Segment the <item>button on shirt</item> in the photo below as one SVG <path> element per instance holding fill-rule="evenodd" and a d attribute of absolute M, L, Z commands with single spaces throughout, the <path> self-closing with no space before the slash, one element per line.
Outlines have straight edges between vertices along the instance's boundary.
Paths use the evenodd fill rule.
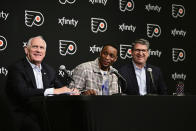
<path fill-rule="evenodd" d="M 141 69 L 137 67 L 135 63 L 133 62 L 134 67 L 135 71 L 138 84 L 139 88 L 139 94 L 142 95 L 146 95 L 147 94 L 146 87 L 146 73 L 145 69 L 146 67 L 145 66 L 142 68 Z"/>

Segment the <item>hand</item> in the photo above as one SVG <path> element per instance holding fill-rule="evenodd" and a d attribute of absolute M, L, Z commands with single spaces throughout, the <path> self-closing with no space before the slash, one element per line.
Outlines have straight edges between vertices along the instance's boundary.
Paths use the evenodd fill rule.
<path fill-rule="evenodd" d="M 72 90 L 68 88 L 65 86 L 60 88 L 54 89 L 54 94 L 60 94 L 65 93 L 73 91 Z"/>
<path fill-rule="evenodd" d="M 90 89 L 88 90 L 83 92 L 83 95 L 97 95 L 96 91 L 92 89 Z"/>
<path fill-rule="evenodd" d="M 70 89 L 72 90 L 70 95 L 80 95 L 81 94 L 79 90 L 76 88 L 72 88 L 74 89 Z"/>

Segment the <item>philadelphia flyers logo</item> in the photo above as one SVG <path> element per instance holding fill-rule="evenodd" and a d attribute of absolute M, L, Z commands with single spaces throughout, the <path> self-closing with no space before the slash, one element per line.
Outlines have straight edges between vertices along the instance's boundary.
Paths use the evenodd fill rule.
<path fill-rule="evenodd" d="M 132 11 L 134 8 L 134 1 L 132 0 L 119 0 L 120 4 L 119 3 L 120 9 L 121 11 L 125 12 L 127 10 L 128 11 Z"/>
<path fill-rule="evenodd" d="M 6 37 L 0 36 L 0 51 L 4 50 L 7 46 L 7 40 L 4 38 Z"/>
<path fill-rule="evenodd" d="M 59 40 L 59 52 L 62 56 L 66 56 L 67 54 L 71 55 L 75 54 L 75 53 L 77 49 L 77 47 L 74 41 L 66 40 Z"/>
<path fill-rule="evenodd" d="M 174 62 L 183 61 L 184 61 L 185 57 L 185 51 L 182 49 L 177 48 L 173 48 L 172 51 L 172 57 Z"/>
<path fill-rule="evenodd" d="M 98 18 L 91 18 L 91 28 L 92 32 L 97 33 L 98 31 L 103 32 L 105 32 L 107 29 L 107 23 L 104 19 Z"/>
<path fill-rule="evenodd" d="M 71 4 L 75 3 L 76 0 L 60 0 L 58 1 L 62 4 L 66 4 L 67 3 Z"/>
<path fill-rule="evenodd" d="M 43 17 L 42 13 L 35 11 L 31 11 L 25 10 L 25 23 L 28 27 L 32 27 L 33 25 L 37 26 L 41 26 L 42 25 L 44 21 L 44 17 Z"/>
<path fill-rule="evenodd" d="M 132 50 L 131 51 L 132 46 L 130 45 L 120 45 L 120 56 L 122 59 L 131 58 L 132 58 L 132 54 L 131 56 Z"/>
<path fill-rule="evenodd" d="M 172 4 L 172 16 L 175 18 L 179 17 L 183 17 L 185 14 L 185 10 L 184 6 L 180 5 Z"/>
<path fill-rule="evenodd" d="M 147 36 L 151 38 L 154 36 L 155 37 L 159 37 L 161 34 L 161 29 L 159 25 L 153 24 L 147 24 Z"/>

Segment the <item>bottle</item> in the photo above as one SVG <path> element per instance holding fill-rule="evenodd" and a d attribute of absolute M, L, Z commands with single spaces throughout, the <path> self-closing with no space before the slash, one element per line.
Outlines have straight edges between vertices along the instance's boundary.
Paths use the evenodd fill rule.
<path fill-rule="evenodd" d="M 174 95 L 177 96 L 185 96 L 184 91 L 184 82 L 182 81 L 178 81 L 176 85 L 176 92 L 172 94 Z"/>

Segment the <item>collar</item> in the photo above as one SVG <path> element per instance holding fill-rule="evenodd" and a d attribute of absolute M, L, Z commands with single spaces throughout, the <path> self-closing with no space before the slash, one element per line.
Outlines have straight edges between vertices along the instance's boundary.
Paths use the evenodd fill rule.
<path fill-rule="evenodd" d="M 95 68 L 93 68 L 93 71 L 99 73 L 101 73 L 101 70 L 99 66 L 99 57 L 97 58 L 93 61 L 95 66 Z M 111 66 L 110 67 L 108 73 L 110 73 L 116 70 L 116 69 Z"/>
<path fill-rule="evenodd" d="M 39 69 L 41 72 L 42 66 L 40 63 L 40 67 L 30 62 L 28 58 L 26 56 L 27 61 L 28 61 L 32 68 L 33 69 Z"/>
<path fill-rule="evenodd" d="M 140 70 L 144 68 L 145 70 L 146 68 L 146 63 L 143 68 L 139 69 L 141 68 L 137 67 L 137 66 L 133 60 L 132 61 L 133 65 L 135 69 Z"/>

